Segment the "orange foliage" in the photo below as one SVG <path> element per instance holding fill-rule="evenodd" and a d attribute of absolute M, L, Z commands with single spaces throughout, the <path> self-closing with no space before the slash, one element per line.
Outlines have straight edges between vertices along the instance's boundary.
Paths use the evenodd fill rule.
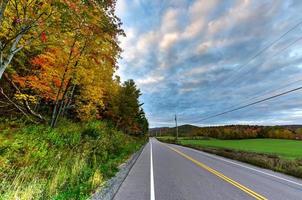
<path fill-rule="evenodd" d="M 65 67 L 68 67 L 66 61 L 68 54 L 61 49 L 57 48 L 51 48 L 53 49 L 48 49 L 45 53 L 38 56 L 32 59 L 31 64 L 32 69 L 35 73 L 23 77 L 16 75 L 13 76 L 13 81 L 18 84 L 22 88 L 30 88 L 43 98 L 50 101 L 55 101 L 57 94 L 62 82 L 63 75 L 65 71 Z M 68 81 L 70 78 L 71 74 L 70 70 L 67 70 L 65 78 L 62 87 L 63 89 L 66 88 Z"/>

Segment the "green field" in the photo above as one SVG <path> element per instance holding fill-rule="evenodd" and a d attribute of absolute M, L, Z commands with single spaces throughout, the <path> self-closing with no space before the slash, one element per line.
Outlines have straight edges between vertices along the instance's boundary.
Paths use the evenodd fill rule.
<path fill-rule="evenodd" d="M 204 147 L 208 147 L 225 148 L 239 150 L 261 153 L 275 154 L 284 158 L 291 159 L 302 158 L 302 141 L 291 140 L 277 139 L 254 139 L 232 140 L 219 140 L 215 139 L 207 140 L 188 140 L 180 139 L 180 143 L 184 145 L 196 145 Z"/>

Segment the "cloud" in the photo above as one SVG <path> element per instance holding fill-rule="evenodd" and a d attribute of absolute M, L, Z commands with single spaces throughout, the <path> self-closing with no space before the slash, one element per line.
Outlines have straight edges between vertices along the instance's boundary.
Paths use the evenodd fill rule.
<path fill-rule="evenodd" d="M 179 113 L 180 122 L 190 123 L 205 116 L 223 111 L 234 105 L 238 105 L 264 92 L 279 88 L 301 77 L 302 73 L 301 63 L 302 59 L 301 41 L 287 48 L 287 46 L 300 37 L 302 28 L 298 28 L 290 33 L 271 48 L 264 52 L 255 59 L 249 62 L 252 57 L 296 24 L 302 17 L 301 11 L 302 5 L 301 1 L 287 0 L 272 0 L 262 1 L 240 0 L 235 1 L 229 0 L 224 1 L 214 0 L 207 1 L 201 0 L 170 0 L 164 1 L 120 0 L 117 5 L 117 13 L 122 19 L 127 38 L 120 38 L 121 46 L 124 50 L 120 64 L 119 73 L 123 80 L 130 78 L 135 80 L 143 93 L 141 100 L 145 103 L 144 108 L 152 126 L 170 124 L 173 113 Z M 268 102 L 246 109 L 199 123 L 203 125 L 216 124 L 241 123 L 263 124 L 286 123 L 297 123 L 301 121 L 301 98 L 298 92 L 283 98 Z M 298 85 L 293 84 L 278 92 L 293 88 Z M 238 70 L 243 65 L 242 69 Z"/>
<path fill-rule="evenodd" d="M 170 47 L 171 49 L 171 46 L 177 42 L 179 38 L 179 36 L 177 32 L 173 32 L 175 33 L 169 33 L 164 35 L 163 38 L 160 43 L 160 50 L 163 51 L 167 51 Z"/>
<path fill-rule="evenodd" d="M 164 77 L 162 76 L 147 76 L 149 77 L 145 77 L 141 79 L 138 79 L 137 82 L 140 86 L 149 85 L 156 84 L 154 83 L 158 84 L 160 81 L 164 80 Z"/>
<path fill-rule="evenodd" d="M 155 32 L 151 31 L 149 32 L 148 32 L 142 35 L 137 41 L 136 48 L 139 53 L 147 53 L 150 47 L 151 48 L 157 41 L 157 36 Z"/>
<path fill-rule="evenodd" d="M 203 29 L 206 24 L 207 17 L 210 12 L 217 6 L 218 2 L 217 0 L 206 1 L 198 0 L 197 0 L 189 7 L 188 12 L 189 24 L 185 29 L 183 36 L 186 39 L 191 39 L 197 36 Z"/>
<path fill-rule="evenodd" d="M 179 18 L 181 14 L 181 9 L 169 8 L 164 14 L 162 18 L 161 25 L 161 31 L 164 32 L 175 32 L 173 31 L 177 30 L 179 23 Z"/>
<path fill-rule="evenodd" d="M 116 6 L 116 12 L 115 10 L 116 14 L 120 17 L 123 17 L 127 11 L 127 7 L 126 0 L 118 0 Z"/>

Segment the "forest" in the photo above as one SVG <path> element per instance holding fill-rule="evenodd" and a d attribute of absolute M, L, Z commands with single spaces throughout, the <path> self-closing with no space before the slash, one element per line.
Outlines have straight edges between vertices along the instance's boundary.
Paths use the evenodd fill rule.
<path fill-rule="evenodd" d="M 54 128 L 59 120 L 64 117 L 78 121 L 87 121 L 95 119 L 108 119 L 125 132 L 133 134 L 138 134 L 146 132 L 148 125 L 143 110 L 139 101 L 140 92 L 132 79 L 121 83 L 119 77 L 114 74 L 118 68 L 117 62 L 122 50 L 119 46 L 118 36 L 126 36 L 121 28 L 121 22 L 115 15 L 115 1 L 103 0 L 77 0 L 46 0 L 41 1 L 35 0 L 3 0 L 1 4 L 0 19 L 1 30 L 0 35 L 0 97 L 1 117 L 10 118 L 22 117 L 33 123 L 45 123 Z"/>
<path fill-rule="evenodd" d="M 122 81 L 116 74 L 122 50 L 119 45 L 119 37 L 126 37 L 122 27 L 122 22 L 115 14 L 116 0 L 0 0 L 0 199 L 86 199 L 118 171 L 118 166 L 126 160 L 130 155 L 139 150 L 146 141 L 146 134 L 148 130 L 148 123 L 140 100 L 141 92 L 133 80 Z"/>

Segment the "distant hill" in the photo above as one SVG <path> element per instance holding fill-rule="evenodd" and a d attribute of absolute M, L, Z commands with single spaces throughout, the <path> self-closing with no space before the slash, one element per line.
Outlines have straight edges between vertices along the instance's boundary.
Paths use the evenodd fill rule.
<path fill-rule="evenodd" d="M 270 126 L 248 125 L 228 125 L 222 126 L 200 127 L 188 124 L 182 125 L 178 127 L 179 136 L 202 136 L 218 138 L 227 139 L 233 138 L 231 139 L 250 138 L 267 138 L 265 137 L 274 138 L 288 138 L 292 139 L 296 138 L 300 138 L 300 133 L 302 139 L 302 125 L 282 125 Z M 175 127 L 158 127 L 149 129 L 149 134 L 152 136 L 162 136 L 169 135 L 174 136 L 176 132 Z"/>
<path fill-rule="evenodd" d="M 176 132 L 175 127 L 158 127 L 149 129 L 150 134 L 155 136 L 157 132 L 158 137 L 160 135 L 158 134 L 167 135 L 172 135 Z M 197 131 L 203 128 L 201 127 L 200 127 L 192 125 L 186 124 L 187 125 L 182 125 L 178 127 L 179 136 L 180 135 L 188 135 L 192 134 Z"/>
<path fill-rule="evenodd" d="M 276 126 L 281 127 L 289 129 L 294 131 L 300 128 L 302 128 L 302 125 L 278 125 Z"/>

